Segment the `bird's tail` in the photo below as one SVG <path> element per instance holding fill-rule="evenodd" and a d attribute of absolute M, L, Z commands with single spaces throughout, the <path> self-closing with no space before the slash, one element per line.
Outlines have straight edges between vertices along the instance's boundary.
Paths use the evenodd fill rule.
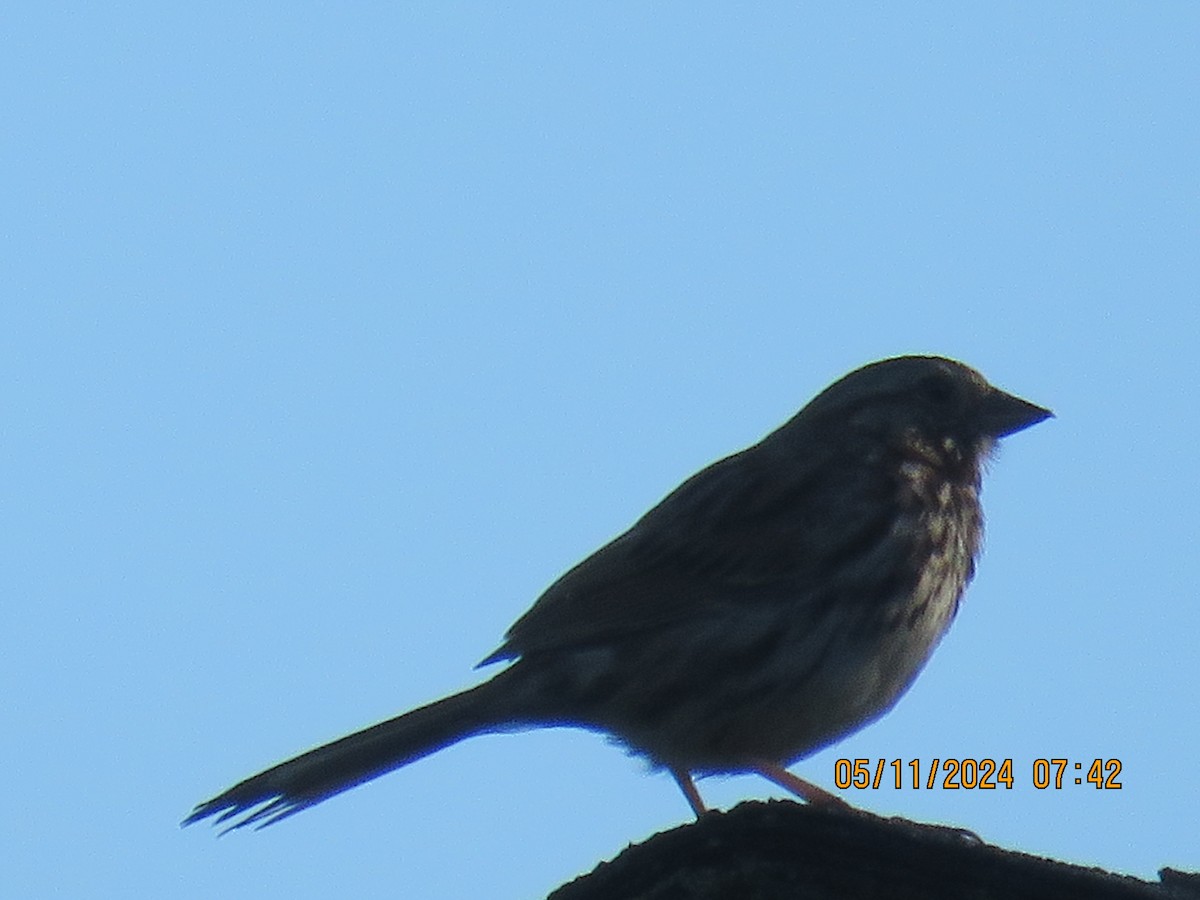
<path fill-rule="evenodd" d="M 229 825 L 231 829 L 253 824 L 263 828 L 357 785 L 373 779 L 473 735 L 518 724 L 525 720 L 513 707 L 519 692 L 514 692 L 508 678 L 510 669 L 485 683 L 316 748 L 244 780 L 219 795 L 197 806 L 182 824 L 186 826 L 216 814 L 218 823 L 244 816 Z"/>

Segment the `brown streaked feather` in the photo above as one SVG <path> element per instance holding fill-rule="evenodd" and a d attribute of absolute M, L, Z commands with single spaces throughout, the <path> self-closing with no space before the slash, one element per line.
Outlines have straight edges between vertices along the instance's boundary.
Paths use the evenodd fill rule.
<path fill-rule="evenodd" d="M 727 610 L 733 604 L 778 600 L 781 585 L 799 602 L 821 602 L 822 591 L 814 587 L 828 580 L 830 562 L 844 567 L 848 556 L 869 553 L 889 531 L 898 510 L 878 500 L 891 490 L 888 484 L 862 478 L 862 466 L 849 449 L 805 460 L 791 460 L 789 484 L 780 485 L 779 468 L 769 464 L 780 448 L 761 443 L 712 464 L 689 479 L 646 514 L 633 527 L 559 578 L 509 630 L 504 645 L 480 664 L 600 642 Z M 862 514 L 847 516 L 846 476 L 860 482 Z"/>

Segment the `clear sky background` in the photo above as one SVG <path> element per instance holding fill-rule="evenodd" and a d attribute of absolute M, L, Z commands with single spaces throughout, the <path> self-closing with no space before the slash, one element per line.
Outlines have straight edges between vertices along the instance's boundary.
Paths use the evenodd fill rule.
<path fill-rule="evenodd" d="M 7 897 L 534 897 L 691 814 L 674 784 L 591 734 L 563 731 L 477 738 L 258 834 L 177 827 L 192 805 L 269 763 L 477 681 L 473 667 L 552 579 L 630 523 L 689 473 L 769 432 L 835 377 L 874 358 L 916 351 L 953 355 L 1059 416 L 1008 440 L 987 481 L 988 548 L 958 620 L 918 683 L 886 719 L 795 768 L 831 788 L 835 758 L 1013 758 L 1017 790 L 848 791 L 848 800 L 880 813 L 963 826 L 1003 846 L 1151 878 L 1161 865 L 1200 869 L 1197 700 L 1200 321 L 1200 8 L 1195 4 L 650 4 L 129 4 L 8 4 L 0 33 L 0 530 L 0 765 L 5 777 L 0 894 Z M 1121 759 L 1121 791 L 1033 789 L 1030 764 L 1038 757 Z M 780 794 L 759 778 L 702 781 L 712 805 Z"/>

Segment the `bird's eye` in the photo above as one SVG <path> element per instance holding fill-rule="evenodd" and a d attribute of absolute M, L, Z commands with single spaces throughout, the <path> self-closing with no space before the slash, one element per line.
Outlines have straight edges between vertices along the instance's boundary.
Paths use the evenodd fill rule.
<path fill-rule="evenodd" d="M 937 377 L 926 379 L 920 386 L 920 394 L 930 404 L 936 406 L 948 406 L 954 401 L 956 392 L 953 385 L 943 378 Z"/>

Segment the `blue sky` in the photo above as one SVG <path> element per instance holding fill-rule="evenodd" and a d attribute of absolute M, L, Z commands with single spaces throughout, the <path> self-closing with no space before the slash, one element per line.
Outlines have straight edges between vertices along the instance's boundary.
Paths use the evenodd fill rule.
<path fill-rule="evenodd" d="M 954 355 L 1059 417 L 1008 440 L 985 485 L 988 547 L 959 619 L 917 684 L 886 719 L 795 768 L 831 788 L 836 758 L 1013 758 L 1014 791 L 850 791 L 846 798 L 875 812 L 964 826 L 1001 845 L 1149 877 L 1162 865 L 1200 868 L 1193 827 L 1200 791 L 1187 748 L 1196 746 L 1200 480 L 1195 473 L 1200 199 L 1200 10 L 1194 3 L 937 5 L 495 4 L 211 4 L 188 8 L 135 2 L 69 9 L 17 3 L 2 14 L 0 197 L 0 504 L 4 551 L 0 613 L 0 765 L 6 773 L 3 896 L 325 897 L 329 895 L 532 898 L 690 814 L 674 784 L 593 735 L 563 731 L 477 738 L 256 835 L 177 828 L 193 803 L 283 757 L 475 682 L 472 667 L 555 576 L 620 531 L 689 473 L 769 432 L 836 376 L 874 358 L 915 351 Z M 1121 759 L 1123 789 L 1033 789 L 1033 759 Z M 759 778 L 702 781 L 712 805 L 779 794 Z"/>

